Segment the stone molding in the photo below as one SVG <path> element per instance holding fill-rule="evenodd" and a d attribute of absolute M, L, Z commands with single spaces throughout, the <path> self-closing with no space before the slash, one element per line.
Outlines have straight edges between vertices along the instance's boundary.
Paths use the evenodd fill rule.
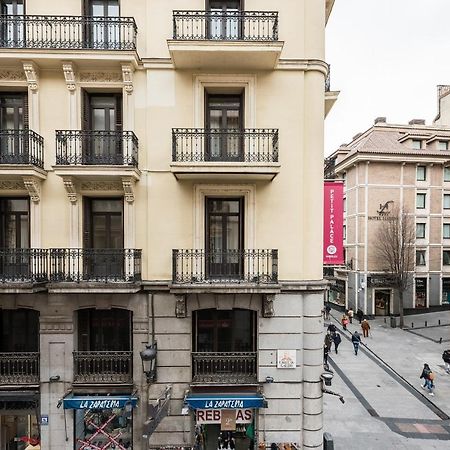
<path fill-rule="evenodd" d="M 275 298 L 275 294 L 263 294 L 262 297 L 262 313 L 263 317 L 268 318 L 270 318 L 274 316 L 274 308 L 273 303 Z"/>
<path fill-rule="evenodd" d="M 63 177 L 63 183 L 67 193 L 69 201 L 72 203 L 76 203 L 78 199 L 77 189 L 76 188 L 76 184 L 73 178 L 71 177 Z"/>
<path fill-rule="evenodd" d="M 124 193 L 125 200 L 129 203 L 133 203 L 135 199 L 134 190 L 134 180 L 130 177 L 123 177 L 122 180 L 122 185 Z"/>
<path fill-rule="evenodd" d="M 30 61 L 26 61 L 28 62 L 23 62 L 23 68 L 28 85 L 29 89 L 33 91 L 37 91 L 39 86 L 39 80 L 38 69 L 35 63 L 34 63 Z"/>
<path fill-rule="evenodd" d="M 16 70 L 10 69 L 8 70 L 0 70 L 0 81 L 16 81 L 25 82 L 28 80 L 27 79 L 23 70 Z"/>
<path fill-rule="evenodd" d="M 26 191 L 27 190 L 32 201 L 36 203 L 40 201 L 40 181 L 33 177 L 23 177 L 23 183 L 25 187 Z"/>
<path fill-rule="evenodd" d="M 123 82 L 123 77 L 122 73 L 118 72 L 110 71 L 109 72 L 103 71 L 93 71 L 91 72 L 80 72 L 79 76 L 80 82 L 87 83 L 114 83 Z"/>
<path fill-rule="evenodd" d="M 67 87 L 69 91 L 75 91 L 76 89 L 75 68 L 74 64 L 71 62 L 63 62 L 62 67 Z"/>
<path fill-rule="evenodd" d="M 127 94 L 132 94 L 133 90 L 134 90 L 133 81 L 133 69 L 131 65 L 132 64 L 122 64 L 122 80 L 124 85 L 124 89 Z"/>
<path fill-rule="evenodd" d="M 187 300 L 186 295 L 175 295 L 176 301 L 175 310 L 175 314 L 177 318 L 186 318 L 187 314 Z"/>
<path fill-rule="evenodd" d="M 41 315 L 40 324 L 40 334 L 72 334 L 74 331 L 73 321 L 72 318 L 65 317 L 61 316 L 52 316 L 42 317 Z"/>

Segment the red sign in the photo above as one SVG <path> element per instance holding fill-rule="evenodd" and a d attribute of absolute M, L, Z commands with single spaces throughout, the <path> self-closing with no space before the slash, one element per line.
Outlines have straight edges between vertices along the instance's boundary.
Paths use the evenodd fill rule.
<path fill-rule="evenodd" d="M 323 263 L 329 265 L 339 265 L 344 264 L 343 239 L 343 182 L 335 181 L 325 181 L 324 186 L 324 228 L 323 251 Z"/>

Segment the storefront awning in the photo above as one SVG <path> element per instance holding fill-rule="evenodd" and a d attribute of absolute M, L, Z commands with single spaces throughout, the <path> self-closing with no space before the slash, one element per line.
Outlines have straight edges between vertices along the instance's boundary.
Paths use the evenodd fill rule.
<path fill-rule="evenodd" d="M 130 396 L 71 396 L 63 399 L 63 405 L 64 409 L 110 409 L 123 408 L 129 405 L 134 408 L 137 404 L 137 398 Z"/>
<path fill-rule="evenodd" d="M 185 399 L 186 404 L 192 409 L 235 409 L 258 408 L 262 408 L 267 407 L 267 403 L 262 394 L 253 394 L 188 394 Z"/>

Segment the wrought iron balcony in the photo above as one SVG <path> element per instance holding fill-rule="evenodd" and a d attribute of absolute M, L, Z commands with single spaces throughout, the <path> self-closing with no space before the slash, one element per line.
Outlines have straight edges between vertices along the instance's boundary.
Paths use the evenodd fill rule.
<path fill-rule="evenodd" d="M 39 384 L 40 352 L 2 352 L 0 355 L 0 385 L 3 384 Z"/>
<path fill-rule="evenodd" d="M 278 162 L 278 129 L 220 129 L 174 128 L 172 132 L 172 154 L 173 162 L 235 162 L 268 163 Z"/>
<path fill-rule="evenodd" d="M 192 354 L 193 379 L 193 383 L 256 383 L 257 379 L 257 356 L 256 352 L 233 352 L 223 353 L 197 352 Z"/>
<path fill-rule="evenodd" d="M 242 250 L 208 251 L 200 249 L 173 249 L 173 273 L 172 280 L 174 284 L 222 283 L 276 284 L 278 280 L 278 250 L 273 249 L 261 250 Z"/>
<path fill-rule="evenodd" d="M 138 139 L 132 131 L 103 131 L 81 130 L 58 130 L 56 133 L 56 165 L 104 165 L 127 166 L 137 167 L 138 163 Z"/>
<path fill-rule="evenodd" d="M 33 131 L 28 129 L 18 130 L 2 130 L 0 132 L 0 164 L 21 165 L 34 165 L 43 169 L 43 150 L 44 142 L 43 137 Z"/>
<path fill-rule="evenodd" d="M 59 249 L 50 249 L 50 260 L 51 274 L 50 278 L 52 282 L 135 282 L 141 280 L 141 250 L 137 249 L 97 249 L 61 248 Z"/>
<path fill-rule="evenodd" d="M 77 351 L 73 352 L 74 372 L 74 383 L 84 384 L 111 383 L 133 383 L 132 371 L 133 363 L 133 351 Z"/>
<path fill-rule="evenodd" d="M 48 281 L 48 250 L 44 249 L 37 249 L 15 248 L 11 249 L 5 248 L 0 248 L 0 282 L 4 283 L 15 282 L 43 282 Z"/>
<path fill-rule="evenodd" d="M 173 12 L 173 40 L 201 40 L 224 41 L 278 41 L 278 12 L 268 11 L 241 11 L 233 12 L 229 11 L 225 12 L 207 11 L 186 11 L 178 10 Z"/>
<path fill-rule="evenodd" d="M 134 18 L 126 17 L 103 17 L 69 16 L 19 15 L 0 15 L 0 47 L 5 48 L 43 49 L 86 50 L 90 49 L 97 50 L 135 50 L 137 30 Z"/>

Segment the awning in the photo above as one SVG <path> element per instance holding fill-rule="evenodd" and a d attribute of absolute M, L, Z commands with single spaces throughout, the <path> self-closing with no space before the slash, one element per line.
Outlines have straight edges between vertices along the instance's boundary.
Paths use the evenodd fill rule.
<path fill-rule="evenodd" d="M 267 407 L 267 403 L 263 395 L 254 393 L 255 394 L 188 394 L 185 399 L 186 404 L 192 409 L 231 409 L 262 408 Z"/>
<path fill-rule="evenodd" d="M 71 396 L 63 399 L 63 405 L 64 409 L 108 409 L 123 408 L 129 405 L 136 407 L 138 398 L 130 396 Z"/>

